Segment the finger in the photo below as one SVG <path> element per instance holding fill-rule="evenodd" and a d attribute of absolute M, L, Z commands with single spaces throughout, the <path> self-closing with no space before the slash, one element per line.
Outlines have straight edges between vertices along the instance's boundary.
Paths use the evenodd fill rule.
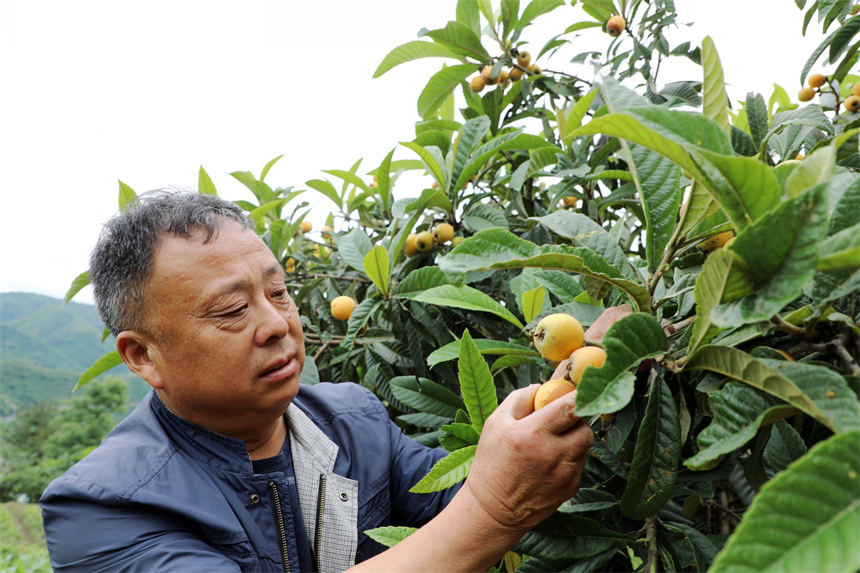
<path fill-rule="evenodd" d="M 498 407 L 496 411 L 503 415 L 509 416 L 515 419 L 520 419 L 530 414 L 534 411 L 534 397 L 540 385 L 538 384 L 533 384 L 529 386 L 515 390 L 506 397 Z"/>
<path fill-rule="evenodd" d="M 531 417 L 547 431 L 554 434 L 561 434 L 571 429 L 581 418 L 575 414 L 576 400 L 576 390 L 563 395 L 534 413 Z"/>
<path fill-rule="evenodd" d="M 613 323 L 627 315 L 632 313 L 632 309 L 629 304 L 622 304 L 606 309 L 585 332 L 585 340 L 600 340 Z"/>
<path fill-rule="evenodd" d="M 564 377 L 566 373 L 567 367 L 569 363 L 569 359 L 561 360 L 552 375 L 550 379 L 555 379 Z"/>

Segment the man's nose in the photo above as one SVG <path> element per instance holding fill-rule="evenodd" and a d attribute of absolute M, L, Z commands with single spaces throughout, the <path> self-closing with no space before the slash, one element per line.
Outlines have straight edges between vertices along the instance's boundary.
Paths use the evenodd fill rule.
<path fill-rule="evenodd" d="M 262 345 L 274 340 L 279 340 L 288 335 L 290 329 L 285 310 L 267 300 L 262 306 L 260 322 L 256 331 L 256 339 L 257 343 Z"/>

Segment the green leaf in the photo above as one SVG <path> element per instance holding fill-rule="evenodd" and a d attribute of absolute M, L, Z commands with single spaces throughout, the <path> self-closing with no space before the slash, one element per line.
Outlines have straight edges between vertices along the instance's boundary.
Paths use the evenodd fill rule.
<path fill-rule="evenodd" d="M 123 363 L 122 359 L 117 351 L 113 351 L 104 355 L 100 358 L 81 375 L 73 391 L 77 390 L 93 379 L 105 372 Z"/>
<path fill-rule="evenodd" d="M 836 163 L 836 148 L 832 145 L 827 145 L 811 153 L 798 165 L 791 172 L 785 182 L 785 194 L 791 198 L 796 197 L 809 188 L 821 183 L 826 183 L 832 179 Z"/>
<path fill-rule="evenodd" d="M 700 346 L 708 342 L 719 332 L 720 328 L 711 322 L 711 311 L 719 305 L 722 300 L 738 298 L 753 293 L 754 288 L 746 270 L 746 266 L 743 261 L 729 250 L 718 249 L 708 256 L 701 272 L 696 279 L 694 291 L 694 296 L 696 304 L 696 316 L 688 349 L 688 353 L 692 353 Z"/>
<path fill-rule="evenodd" d="M 446 489 L 464 480 L 468 474 L 473 461 L 477 445 L 470 445 L 450 453 L 445 457 L 439 460 L 424 477 L 409 490 L 410 493 L 430 493 Z"/>
<path fill-rule="evenodd" d="M 774 472 L 780 472 L 807 452 L 807 447 L 797 430 L 785 420 L 779 420 L 773 424 L 770 436 L 764 452 L 768 465 Z"/>
<path fill-rule="evenodd" d="M 635 376 L 630 370 L 646 359 L 659 356 L 667 351 L 668 343 L 664 332 L 658 321 L 653 316 L 643 313 L 633 313 L 615 322 L 606 333 L 601 342 L 607 354 L 605 365 L 600 368 L 586 367 L 577 389 L 577 415 L 588 416 L 619 411 L 628 404 L 633 395 Z"/>
<path fill-rule="evenodd" d="M 429 150 L 414 142 L 400 142 L 401 145 L 410 149 L 418 154 L 427 169 L 442 189 L 447 188 L 447 180 L 445 172 L 440 164 Z"/>
<path fill-rule="evenodd" d="M 199 168 L 198 179 L 198 191 L 202 194 L 213 195 L 213 196 L 217 195 L 217 190 L 209 175 L 202 166 Z"/>
<path fill-rule="evenodd" d="M 461 393 L 473 427 L 480 433 L 486 420 L 499 404 L 492 376 L 486 361 L 474 343 L 467 329 L 461 339 L 458 367 Z"/>
<path fill-rule="evenodd" d="M 377 179 L 377 192 L 382 200 L 382 204 L 386 212 L 390 211 L 392 200 L 390 171 L 392 162 L 393 155 L 395 150 L 392 150 L 383 160 L 375 172 Z"/>
<path fill-rule="evenodd" d="M 710 572 L 819 571 L 852 573 L 860 567 L 860 553 L 852 541 L 860 529 L 860 458 L 857 445 L 860 441 L 860 432 L 855 431 L 836 436 L 818 444 L 799 460 L 765 484 L 744 516 L 743 520 L 714 561 Z"/>
<path fill-rule="evenodd" d="M 447 255 L 440 258 L 439 264 L 444 272 L 462 276 L 471 271 L 497 269 L 537 267 L 578 273 L 610 283 L 624 292 L 638 309 L 650 308 L 650 295 L 645 287 L 638 283 L 622 277 L 620 272 L 603 258 L 590 249 L 557 245 L 548 245 L 538 246 L 515 235 L 506 230 L 497 228 L 481 231 L 465 240 L 455 249 Z"/>
<path fill-rule="evenodd" d="M 508 355 L 519 355 L 537 357 L 539 353 L 520 344 L 508 342 L 486 339 L 472 339 L 481 355 L 495 355 L 499 354 Z M 459 358 L 460 348 L 460 340 L 456 340 L 439 348 L 431 353 L 427 358 L 427 363 L 430 368 L 442 362 L 453 360 Z"/>
<path fill-rule="evenodd" d="M 728 97 L 726 93 L 722 68 L 718 52 L 711 37 L 706 35 L 702 43 L 702 64 L 704 72 L 703 99 L 703 111 L 704 115 L 716 121 L 728 136 L 730 132 Z"/>
<path fill-rule="evenodd" d="M 361 272 L 364 272 L 364 258 L 373 248 L 367 234 L 360 228 L 356 228 L 347 233 L 334 235 L 333 238 L 337 246 L 339 255 L 348 265 Z"/>
<path fill-rule="evenodd" d="M 559 562 L 550 570 L 561 571 L 560 563 L 568 563 L 574 559 L 581 559 L 592 556 L 625 544 L 631 540 L 621 533 L 607 528 L 601 521 L 574 514 L 565 514 L 556 512 L 522 537 L 513 548 L 517 552 L 552 561 Z"/>
<path fill-rule="evenodd" d="M 703 369 L 719 373 L 750 385 L 782 400 L 814 418 L 835 432 L 839 430 L 836 423 L 816 402 L 791 380 L 768 366 L 762 361 L 738 349 L 725 346 L 707 345 L 699 349 L 687 362 L 686 369 Z"/>
<path fill-rule="evenodd" d="M 470 179 L 474 175 L 485 166 L 487 161 L 495 155 L 503 151 L 515 149 L 520 150 L 531 150 L 550 146 L 543 138 L 514 131 L 501 134 L 476 148 L 473 152 L 468 163 L 451 189 L 461 189 Z M 558 148 L 552 147 L 560 152 Z"/>
<path fill-rule="evenodd" d="M 459 410 L 465 408 L 463 401 L 452 391 L 428 379 L 411 376 L 398 376 L 389 382 L 393 394 L 402 403 L 420 412 L 425 412 L 453 420 Z"/>
<path fill-rule="evenodd" d="M 537 221 L 555 233 L 565 238 L 573 240 L 577 246 L 589 248 L 621 272 L 624 277 L 633 280 L 639 280 L 639 274 L 629 261 L 628 257 L 618 244 L 615 238 L 596 222 L 587 216 L 566 210 L 557 210 L 543 217 L 530 217 L 529 220 Z"/>
<path fill-rule="evenodd" d="M 417 41 L 411 41 L 396 47 L 385 56 L 373 74 L 373 78 L 379 77 L 391 69 L 406 62 L 422 58 L 433 57 L 459 58 L 458 54 L 447 47 L 439 43 L 416 40 Z"/>
<path fill-rule="evenodd" d="M 307 354 L 300 376 L 300 384 L 307 385 L 314 385 L 319 383 L 320 381 L 319 373 L 314 358 L 309 354 Z"/>
<path fill-rule="evenodd" d="M 459 54 L 463 56 L 474 58 L 480 62 L 488 62 L 491 56 L 481 44 L 480 38 L 468 25 L 455 21 L 449 21 L 445 28 L 428 31 L 424 34 Z M 475 65 L 470 66 L 472 72 L 475 72 Z"/>
<path fill-rule="evenodd" d="M 383 526 L 372 529 L 363 531 L 366 535 L 381 545 L 388 547 L 392 547 L 419 529 L 419 528 L 403 526 Z"/>
<path fill-rule="evenodd" d="M 120 213 L 126 211 L 133 202 L 137 199 L 137 195 L 133 189 L 122 181 L 119 181 L 119 193 L 118 200 Z"/>
<path fill-rule="evenodd" d="M 65 295 L 63 302 L 63 307 L 81 290 L 85 287 L 90 284 L 89 273 L 88 271 L 84 271 L 77 276 L 72 282 L 68 290 Z"/>
<path fill-rule="evenodd" d="M 431 77 L 419 96 L 417 106 L 419 115 L 424 119 L 437 110 L 463 80 L 475 72 L 476 66 L 469 64 L 445 67 Z"/>
<path fill-rule="evenodd" d="M 526 322 L 530 322 L 541 313 L 543 309 L 546 290 L 542 285 L 525 292 L 522 297 L 522 306 L 524 317 Z"/>
<path fill-rule="evenodd" d="M 621 511 L 625 516 L 636 519 L 644 519 L 656 513 L 671 498 L 673 486 L 677 480 L 681 446 L 681 435 L 678 411 L 669 388 L 662 377 L 658 377 L 652 385 L 642 421 L 637 434 L 627 485 L 621 499 Z"/>
<path fill-rule="evenodd" d="M 338 208 L 342 208 L 342 199 L 332 183 L 327 180 L 314 179 L 306 181 L 306 184 L 330 199 Z"/>
<path fill-rule="evenodd" d="M 564 0 L 532 0 L 526 7 L 514 28 L 515 31 L 521 31 L 526 27 L 537 17 L 541 15 L 552 11 L 564 4 Z"/>
<path fill-rule="evenodd" d="M 453 164 L 451 176 L 448 181 L 457 181 L 465 168 L 470 158 L 475 145 L 480 142 L 489 130 L 490 126 L 490 119 L 486 116 L 480 116 L 467 121 L 460 130 L 454 142 L 453 149 Z M 448 189 L 449 193 L 452 189 Z"/>
<path fill-rule="evenodd" d="M 443 285 L 415 294 L 410 294 L 407 298 L 421 302 L 443 306 L 491 313 L 509 322 L 521 330 L 525 327 L 516 316 L 494 299 L 482 292 L 472 287 L 466 286 Z"/>
<path fill-rule="evenodd" d="M 640 146 L 635 145 L 630 148 L 630 168 L 638 191 L 645 216 L 646 244 L 646 254 L 649 272 L 654 273 L 662 259 L 663 253 L 675 229 L 682 198 L 682 191 L 680 185 L 680 169 L 669 160 L 652 151 Z"/>
<path fill-rule="evenodd" d="M 755 437 L 760 427 L 798 413 L 797 409 L 786 404 L 779 404 L 772 398 L 741 382 L 731 381 L 721 389 L 710 394 L 708 403 L 713 414 L 711 422 L 697 437 L 701 450 L 683 463 L 685 467 L 695 470 L 711 469 L 713 461 L 740 448 Z"/>
<path fill-rule="evenodd" d="M 282 154 L 275 157 L 267 163 L 264 167 L 261 172 L 260 179 L 261 182 L 265 180 L 266 177 L 271 169 L 278 161 L 285 156 Z"/>
<path fill-rule="evenodd" d="M 755 93 L 748 93 L 746 99 L 746 104 L 745 108 L 751 137 L 756 150 L 760 150 L 762 144 L 769 130 L 769 115 L 767 107 L 761 94 Z"/>
<path fill-rule="evenodd" d="M 422 291 L 446 284 L 448 282 L 443 273 L 437 266 L 430 266 L 413 270 L 393 288 L 392 294 L 397 297 L 408 297 Z"/>
<path fill-rule="evenodd" d="M 339 344 L 339 348 L 351 349 L 354 344 L 355 338 L 359 332 L 366 326 L 372 314 L 380 304 L 380 300 L 373 298 L 368 298 L 359 303 L 350 316 L 347 323 L 347 333 Z"/>
<path fill-rule="evenodd" d="M 768 320 L 783 308 L 802 294 L 803 287 L 814 277 L 820 244 L 826 235 L 829 224 L 827 217 L 827 203 L 823 186 L 817 186 L 792 199 L 783 202 L 775 211 L 767 214 L 737 236 L 731 248 L 744 260 L 749 277 L 755 287 L 755 292 L 734 300 L 723 297 L 723 302 L 711 312 L 710 318 L 713 323 L 724 328 Z"/>
<path fill-rule="evenodd" d="M 386 250 L 382 245 L 377 245 L 370 250 L 363 258 L 363 269 L 366 274 L 383 295 L 387 295 L 389 288 L 390 273 L 389 258 Z"/>

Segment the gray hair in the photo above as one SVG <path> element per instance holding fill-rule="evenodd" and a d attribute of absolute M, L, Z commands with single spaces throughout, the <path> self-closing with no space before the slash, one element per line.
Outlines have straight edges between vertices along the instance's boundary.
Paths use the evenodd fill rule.
<path fill-rule="evenodd" d="M 223 222 L 233 221 L 248 229 L 254 229 L 253 224 L 238 205 L 218 197 L 185 190 L 180 191 L 162 189 L 142 194 L 123 212 L 113 217 L 104 227 L 90 258 L 89 278 L 93 286 L 96 306 L 101 319 L 114 336 L 124 330 L 145 330 L 143 318 L 145 288 L 149 280 L 154 256 L 160 238 L 166 234 L 191 239 L 193 231 L 205 231 L 204 244 L 216 236 Z"/>

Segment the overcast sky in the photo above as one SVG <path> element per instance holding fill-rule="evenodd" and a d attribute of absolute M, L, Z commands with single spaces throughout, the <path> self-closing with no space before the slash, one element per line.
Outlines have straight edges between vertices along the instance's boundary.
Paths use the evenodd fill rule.
<path fill-rule="evenodd" d="M 62 297 L 74 277 L 84 270 L 101 224 L 116 211 L 119 179 L 139 192 L 163 186 L 196 187 L 198 168 L 204 165 L 223 197 L 244 200 L 251 197 L 228 173 L 245 169 L 257 173 L 272 157 L 285 154 L 266 180 L 275 186 L 303 186 L 307 179 L 323 177 L 323 169 L 345 169 L 362 157 L 363 174 L 374 168 L 398 142 L 413 139 L 417 97 L 427 78 L 440 67 L 440 60 L 421 60 L 396 68 L 377 80 L 370 76 L 389 49 L 415 38 L 421 27 L 438 28 L 454 17 L 456 0 L 385 0 L 308 2 L 249 0 L 150 0 L 146 2 L 106 0 L 3 0 L 0 4 L 0 189 L 0 291 L 28 291 Z M 814 23 L 806 39 L 800 36 L 801 14 L 791 0 L 675 0 L 682 20 L 696 25 L 677 30 L 672 37 L 700 43 L 704 35 L 712 35 L 722 60 L 731 99 L 738 100 L 748 91 L 761 91 L 767 99 L 775 81 L 795 96 L 801 67 L 822 36 Z M 542 18 L 523 35 L 538 45 L 570 23 L 556 18 L 560 10 Z M 662 72 L 661 82 L 699 77 L 700 70 L 677 65 Z M 302 197 L 316 203 L 311 219 L 321 222 L 330 210 L 330 201 L 310 191 Z M 395 197 L 409 196 L 413 189 L 395 187 Z M 411 158 L 411 152 L 401 147 L 394 157 Z M 92 301 L 88 289 L 75 300 Z"/>

